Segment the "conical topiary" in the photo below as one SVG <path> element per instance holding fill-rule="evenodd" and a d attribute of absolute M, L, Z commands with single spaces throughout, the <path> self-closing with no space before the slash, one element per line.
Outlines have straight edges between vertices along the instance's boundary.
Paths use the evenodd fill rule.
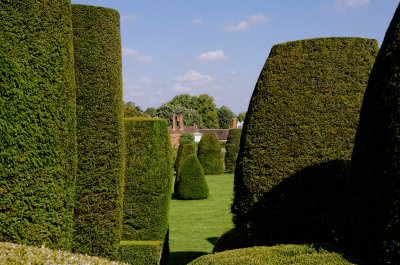
<path fill-rule="evenodd" d="M 203 169 L 196 155 L 190 155 L 186 159 L 181 171 L 180 175 L 179 180 L 176 185 L 176 195 L 175 193 L 176 198 L 186 200 L 190 200 L 207 199 L 209 192 L 207 183 L 205 179 Z"/>
<path fill-rule="evenodd" d="M 204 170 L 204 174 L 208 175 L 215 174 L 219 174 L 223 173 L 223 159 L 222 155 L 221 146 L 215 133 L 207 133 L 202 135 L 198 148 L 198 158 Z"/>
<path fill-rule="evenodd" d="M 334 38 L 321 38 L 293 41 L 273 46 L 253 92 L 244 123 L 235 171 L 234 190 L 234 199 L 232 207 L 235 225 L 247 230 L 253 223 L 248 214 L 256 203 L 268 192 L 285 179 L 311 166 L 333 160 L 350 160 L 362 101 L 378 48 L 377 40 L 348 37 L 336 37 Z"/>
<path fill-rule="evenodd" d="M 185 138 L 180 138 L 179 141 L 179 146 L 177 151 L 177 155 L 175 159 L 174 166 L 175 172 L 179 171 L 178 170 L 178 165 L 182 151 L 184 145 L 187 144 L 193 144 L 194 142 L 189 139 Z"/>
<path fill-rule="evenodd" d="M 400 207 L 400 79 L 400 6 L 399 5 L 388 29 L 373 68 L 365 94 L 355 141 L 351 165 L 351 187 L 349 191 L 353 196 L 349 213 L 351 214 L 350 225 L 350 231 L 355 233 L 351 237 L 356 241 L 360 251 L 373 264 L 400 264 L 400 221 L 398 216 Z"/>
<path fill-rule="evenodd" d="M 240 147 L 240 140 L 242 129 L 230 129 L 229 132 L 226 144 L 225 163 L 225 171 L 231 173 L 229 172 L 234 172 L 235 167 Z"/>
<path fill-rule="evenodd" d="M 196 155 L 196 153 L 195 146 L 192 144 L 185 144 L 183 146 L 181 154 L 179 158 L 177 170 L 175 181 L 175 184 L 179 181 L 180 174 L 185 161 L 189 155 Z M 177 185 L 175 185 L 174 191 L 175 193 L 176 186 Z"/>

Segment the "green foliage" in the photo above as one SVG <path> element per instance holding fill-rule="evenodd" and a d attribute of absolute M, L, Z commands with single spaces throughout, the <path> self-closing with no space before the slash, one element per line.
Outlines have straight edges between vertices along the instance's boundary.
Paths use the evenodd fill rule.
<path fill-rule="evenodd" d="M 79 159 L 76 189 L 76 197 L 74 213 L 74 252 L 83 253 L 113 258 L 116 256 L 120 239 L 122 222 L 122 198 L 124 171 L 123 112 L 122 85 L 121 48 L 119 23 L 120 19 L 118 12 L 112 9 L 82 5 L 72 5 L 76 78 L 77 88 L 77 121 L 78 155 Z"/>
<path fill-rule="evenodd" d="M 122 240 L 164 240 L 168 229 L 168 222 L 169 206 L 171 194 L 172 178 L 172 152 L 170 140 L 166 122 L 161 119 L 137 118 L 125 118 L 126 156 L 126 170 L 124 200 L 124 215 Z"/>
<path fill-rule="evenodd" d="M 222 129 L 228 129 L 232 127 L 232 119 L 235 118 L 236 118 L 236 116 L 229 108 L 224 105 L 222 107 L 218 109 L 217 113 L 219 122 L 219 127 Z"/>
<path fill-rule="evenodd" d="M 215 133 L 207 133 L 202 135 L 198 148 L 198 158 L 201 164 L 206 175 L 219 174 L 223 173 L 223 158 L 220 144 L 217 137 Z"/>
<path fill-rule="evenodd" d="M 121 263 L 115 262 L 102 258 L 94 257 L 86 255 L 78 254 L 74 254 L 63 251 L 57 250 L 52 250 L 42 246 L 41 248 L 23 245 L 8 243 L 0 242 L 0 264 L 14 265 L 27 264 L 53 264 L 64 265 L 74 264 L 97 265 L 114 265 L 123 264 L 127 265 L 127 263 Z"/>
<path fill-rule="evenodd" d="M 302 265 L 306 264 L 333 265 L 351 265 L 352 263 L 346 260 L 340 255 L 321 248 L 317 248 L 307 245 L 275 245 L 277 246 L 265 247 L 256 247 L 230 250 L 218 253 L 203 256 L 189 263 L 189 265 L 223 264 L 238 265 L 245 265 L 249 264 L 256 265 L 280 265 L 295 264 Z"/>
<path fill-rule="evenodd" d="M 163 247 L 163 241 L 121 241 L 119 246 L 119 250 L 117 260 L 119 261 L 128 263 L 134 265 L 159 265 L 161 260 Z"/>
<path fill-rule="evenodd" d="M 179 139 L 180 143 L 183 140 L 193 143 L 194 143 L 194 135 L 190 133 L 185 133 L 181 134 L 181 135 Z"/>
<path fill-rule="evenodd" d="M 244 232 L 237 228 L 232 228 L 227 231 L 218 238 L 213 249 L 213 253 L 221 252 L 223 251 L 253 246 L 253 245 Z"/>
<path fill-rule="evenodd" d="M 236 162 L 238 155 L 240 147 L 240 139 L 242 131 L 242 129 L 230 129 L 226 144 L 225 163 L 225 171 L 228 172 L 234 172 L 235 166 L 236 166 Z"/>
<path fill-rule="evenodd" d="M 16 0 L 12 1 L 0 1 L 0 153 L 0 241 L 39 246 L 45 243 L 48 247 L 66 250 L 71 249 L 74 185 L 76 174 L 76 111 L 70 4 L 69 0 L 52 1 L 36 0 Z"/>
<path fill-rule="evenodd" d="M 400 222 L 398 214 L 400 207 L 399 149 L 400 145 L 400 109 L 399 105 L 400 93 L 400 65 L 399 61 L 400 55 L 400 4 L 389 26 L 372 71 L 363 101 L 354 147 L 351 165 L 352 180 L 349 192 L 352 196 L 349 209 L 351 226 L 349 231 L 357 242 L 358 251 L 373 264 L 400 264 Z M 355 246 L 352 241 L 349 245 Z"/>
<path fill-rule="evenodd" d="M 196 109 L 198 98 L 197 96 L 191 96 L 188 94 L 179 94 L 181 95 L 176 95 L 168 104 L 176 106 L 181 106 L 188 109 Z"/>
<path fill-rule="evenodd" d="M 196 155 L 192 154 L 187 157 L 185 161 L 176 184 L 176 188 L 175 197 L 179 199 L 190 200 L 207 199 L 209 192 L 207 183 L 205 179 L 203 170 L 201 165 Z"/>
<path fill-rule="evenodd" d="M 378 48 L 376 40 L 357 38 L 319 38 L 289 42 L 273 46 L 271 52 L 261 73 L 252 96 L 244 123 L 235 174 L 234 201 L 232 207 L 235 225 L 244 229 L 253 220 L 247 220 L 247 214 L 258 200 L 284 179 L 289 177 L 307 167 L 332 160 L 350 160 L 360 107 L 367 82 Z"/>
<path fill-rule="evenodd" d="M 200 95 L 197 102 L 196 109 L 201 116 L 203 122 L 204 128 L 209 129 L 214 129 L 219 128 L 218 115 L 218 111 L 213 101 L 214 99 L 208 95 L 207 94 L 204 94 Z"/>
<path fill-rule="evenodd" d="M 156 109 L 152 107 L 150 107 L 146 109 L 143 114 L 144 114 L 148 117 L 150 118 L 154 117 Z"/>
<path fill-rule="evenodd" d="M 135 103 L 130 101 L 124 104 L 124 117 L 141 117 L 143 112 L 139 106 L 135 106 Z"/>
<path fill-rule="evenodd" d="M 239 122 L 243 122 L 245 120 L 246 114 L 248 112 L 242 112 L 238 114 L 237 118 Z"/>
<path fill-rule="evenodd" d="M 194 144 L 184 144 L 182 150 L 182 151 L 179 157 L 178 165 L 176 174 L 177 176 L 176 181 L 179 180 L 179 176 L 180 174 L 185 161 L 189 155 L 196 155 L 196 152 Z"/>
<path fill-rule="evenodd" d="M 195 123 L 199 129 L 203 127 L 203 123 L 201 115 L 195 110 L 188 109 L 184 107 L 180 106 L 175 106 L 168 104 L 164 104 L 157 108 L 155 112 L 154 117 L 156 117 L 164 119 L 168 122 L 168 126 L 172 126 L 172 115 L 175 114 L 183 114 L 183 121 L 185 126 L 191 126 Z"/>
<path fill-rule="evenodd" d="M 178 170 L 178 166 L 180 159 L 180 158 L 184 145 L 189 144 L 193 144 L 193 141 L 184 138 L 180 138 L 179 141 L 179 146 L 177 150 L 177 153 L 174 164 L 174 169 L 176 173 Z"/>

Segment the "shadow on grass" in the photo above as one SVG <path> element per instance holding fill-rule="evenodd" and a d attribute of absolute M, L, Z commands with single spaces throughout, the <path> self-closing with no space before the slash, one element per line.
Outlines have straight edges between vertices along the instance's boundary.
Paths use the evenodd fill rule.
<path fill-rule="evenodd" d="M 219 238 L 220 237 L 209 237 L 211 238 L 207 238 L 207 242 L 208 241 L 215 246 L 216 243 Z"/>
<path fill-rule="evenodd" d="M 168 265 L 185 265 L 197 258 L 199 257 L 211 253 L 203 252 L 187 251 L 185 252 L 171 252 L 168 259 Z"/>

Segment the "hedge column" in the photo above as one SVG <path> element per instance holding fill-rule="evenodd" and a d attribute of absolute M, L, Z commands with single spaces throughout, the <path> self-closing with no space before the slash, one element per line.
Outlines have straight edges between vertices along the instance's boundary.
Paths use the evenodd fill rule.
<path fill-rule="evenodd" d="M 225 171 L 231 173 L 229 172 L 234 172 L 235 167 L 237 158 L 238 156 L 240 145 L 240 140 L 242 129 L 230 129 L 229 132 L 226 144 L 225 165 Z"/>
<path fill-rule="evenodd" d="M 399 101 L 400 97 L 400 16 L 400 4 L 386 33 L 386 34 L 371 74 L 364 98 L 351 161 L 352 185 L 350 192 L 352 196 L 350 209 L 351 218 L 348 222 L 352 225 L 350 230 L 353 235 L 353 240 L 358 242 L 351 247 L 357 247 L 360 252 L 372 264 L 400 264 L 400 225 L 398 216 L 400 208 L 400 109 Z"/>
<path fill-rule="evenodd" d="M 48 1 L 40 0 L 21 0 L 7 1 L 1 0 L 0 5 L 0 212 L 0 241 L 4 241 L 39 246 L 44 244 L 48 247 L 67 250 L 71 248 L 74 183 L 76 175 L 76 126 L 75 93 L 71 19 L 71 6 L 69 0 Z"/>
<path fill-rule="evenodd" d="M 244 123 L 235 173 L 234 188 L 234 199 L 232 210 L 236 226 L 244 228 L 248 226 L 247 213 L 260 198 L 283 180 L 307 167 L 332 160 L 350 160 L 357 123 L 363 95 L 378 49 L 377 40 L 354 38 L 319 38 L 285 43 L 273 46 L 269 56 L 260 75 L 252 96 Z"/>
<path fill-rule="evenodd" d="M 172 152 L 168 130 L 166 121 L 159 119 L 137 118 L 125 118 L 126 144 L 126 179 L 124 197 L 124 218 L 122 240 L 164 240 L 168 229 L 168 221 L 169 205 L 171 196 L 172 178 L 173 173 Z"/>
<path fill-rule="evenodd" d="M 199 143 L 197 155 L 200 162 L 203 168 L 205 176 L 206 175 L 219 174 L 223 173 L 223 158 L 222 153 L 221 146 L 215 133 L 205 133 L 202 137 Z"/>
<path fill-rule="evenodd" d="M 113 9 L 81 5 L 72 5 L 73 20 L 76 80 L 77 86 L 77 114 L 78 168 L 76 192 L 75 223 L 75 229 L 73 251 L 112 258 L 116 256 L 120 239 L 122 222 L 122 197 L 124 165 L 123 130 L 122 72 L 121 59 L 120 20 L 119 13 Z"/>

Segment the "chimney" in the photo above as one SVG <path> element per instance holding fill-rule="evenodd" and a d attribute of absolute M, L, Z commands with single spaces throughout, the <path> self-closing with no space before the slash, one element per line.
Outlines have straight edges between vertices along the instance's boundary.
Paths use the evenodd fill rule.
<path fill-rule="evenodd" d="M 180 114 L 179 117 L 180 122 L 179 123 L 179 129 L 182 130 L 183 130 L 183 114 Z"/>
<path fill-rule="evenodd" d="M 176 116 L 174 113 L 172 116 L 172 129 L 175 130 L 176 130 Z"/>
<path fill-rule="evenodd" d="M 237 127 L 237 119 L 236 118 L 232 118 L 232 128 L 236 129 Z"/>

